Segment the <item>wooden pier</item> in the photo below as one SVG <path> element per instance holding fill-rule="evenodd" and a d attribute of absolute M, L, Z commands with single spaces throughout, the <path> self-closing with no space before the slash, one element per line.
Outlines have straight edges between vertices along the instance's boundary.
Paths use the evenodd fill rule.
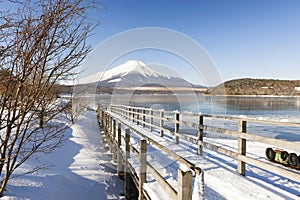
<path fill-rule="evenodd" d="M 125 195 L 127 199 L 151 199 L 150 190 L 145 185 L 148 176 L 152 177 L 168 195 L 172 199 L 185 200 L 192 199 L 192 185 L 194 175 L 201 176 L 204 182 L 204 172 L 190 160 L 191 156 L 187 154 L 177 153 L 185 150 L 177 144 L 187 142 L 195 144 L 197 150 L 194 156 L 202 157 L 204 147 L 237 160 L 236 170 L 238 174 L 246 176 L 246 164 L 249 164 L 289 179 L 300 183 L 300 173 L 295 170 L 291 170 L 267 161 L 259 160 L 251 156 L 251 152 L 248 152 L 246 142 L 253 141 L 270 145 L 297 152 L 300 152 L 300 143 L 276 139 L 249 133 L 247 133 L 247 123 L 258 123 L 269 124 L 279 126 L 285 126 L 300 127 L 300 124 L 294 123 L 279 122 L 231 117 L 206 115 L 190 113 L 181 113 L 177 111 L 172 111 L 156 110 L 147 108 L 117 105 L 110 105 L 108 108 L 98 107 L 97 112 L 99 123 L 103 131 L 103 135 L 112 154 L 113 160 L 117 163 L 118 175 L 124 178 L 125 182 Z M 171 183 L 163 177 L 159 171 L 147 161 L 147 146 L 150 145 L 167 155 L 179 163 L 178 167 L 177 184 Z M 223 135 L 227 137 L 236 138 L 238 147 L 236 151 L 224 147 L 204 140 L 204 132 L 211 132 Z M 210 120 L 223 120 L 237 123 L 236 130 L 213 126 L 205 123 Z M 170 148 L 161 138 L 165 138 L 170 142 L 170 136 L 173 136 L 173 143 L 177 148 Z M 180 127 L 187 127 L 194 130 L 195 134 L 185 133 L 180 130 Z M 204 188 L 204 183 L 202 183 L 201 199 L 205 199 Z M 132 133 L 139 136 L 139 142 L 131 142 L 136 141 Z"/>

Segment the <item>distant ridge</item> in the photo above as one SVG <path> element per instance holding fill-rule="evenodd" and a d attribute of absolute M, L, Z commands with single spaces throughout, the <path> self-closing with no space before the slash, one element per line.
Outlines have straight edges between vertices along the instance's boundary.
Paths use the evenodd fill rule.
<path fill-rule="evenodd" d="M 238 79 L 227 81 L 215 87 L 209 88 L 206 93 L 213 95 L 270 95 L 287 96 L 291 96 L 300 95 L 300 80 L 286 80 L 264 79 L 259 79 L 245 78 L 241 78 L 243 79 Z"/>

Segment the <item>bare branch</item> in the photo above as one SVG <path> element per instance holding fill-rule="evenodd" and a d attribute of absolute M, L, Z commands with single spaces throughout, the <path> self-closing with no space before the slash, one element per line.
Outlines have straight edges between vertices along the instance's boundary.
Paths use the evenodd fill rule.
<path fill-rule="evenodd" d="M 2 196 L 6 185 L 13 172 L 35 153 L 48 153 L 57 148 L 63 138 L 63 132 L 68 128 L 68 124 L 63 124 L 61 120 L 61 113 L 66 108 L 66 104 L 62 104 L 57 98 L 56 92 L 59 81 L 64 80 L 76 73 L 76 69 L 91 50 L 91 46 L 86 41 L 88 36 L 97 24 L 89 20 L 87 16 L 88 10 L 95 8 L 96 4 L 93 0 L 54 0 L 48 1 L 40 0 L 36 1 L 30 0 L 21 1 L 17 0 L 9 1 L 17 5 L 18 9 L 11 11 L 0 12 L 0 138 L 1 142 L 0 147 L 0 176 L 4 177 L 0 189 L 0 197 Z"/>

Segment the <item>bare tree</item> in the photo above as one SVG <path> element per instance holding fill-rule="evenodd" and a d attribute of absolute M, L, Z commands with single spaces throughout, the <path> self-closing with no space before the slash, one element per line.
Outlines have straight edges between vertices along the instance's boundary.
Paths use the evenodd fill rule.
<path fill-rule="evenodd" d="M 55 149 L 62 139 L 62 132 L 68 127 L 59 120 L 60 113 L 66 107 L 56 99 L 55 90 L 57 83 L 68 78 L 75 73 L 75 69 L 85 58 L 91 49 L 86 40 L 89 34 L 97 24 L 87 18 L 87 11 L 97 5 L 91 0 L 29 0 L 21 1 L 16 0 L 12 1 L 19 8 L 11 11 L 1 11 L 0 16 L 0 134 L 0 176 L 3 177 L 0 188 L 0 198 L 2 195 L 9 179 L 16 169 L 34 154 L 39 152 L 48 153 Z"/>
<path fill-rule="evenodd" d="M 68 120 L 73 124 L 75 123 L 78 118 L 88 107 L 88 103 L 87 100 L 86 102 L 84 97 L 86 93 L 84 92 L 80 92 L 76 91 L 76 93 L 74 92 L 71 94 L 65 107 L 64 112 L 65 115 Z"/>

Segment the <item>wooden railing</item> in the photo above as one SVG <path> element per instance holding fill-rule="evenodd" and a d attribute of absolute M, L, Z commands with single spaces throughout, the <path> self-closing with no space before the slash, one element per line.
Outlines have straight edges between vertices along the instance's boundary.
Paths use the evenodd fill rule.
<path fill-rule="evenodd" d="M 295 170 L 290 170 L 290 169 L 275 165 L 269 162 L 261 161 L 254 157 L 249 156 L 246 154 L 252 154 L 251 152 L 247 152 L 246 145 L 246 141 L 251 141 L 258 142 L 293 151 L 300 153 L 300 142 L 287 141 L 263 136 L 247 132 L 247 123 L 261 123 L 267 125 L 285 126 L 296 127 L 300 127 L 300 124 L 296 123 L 280 122 L 232 117 L 207 115 L 190 113 L 181 113 L 177 111 L 169 112 L 171 111 L 157 110 L 147 108 L 118 105 L 112 105 L 108 107 L 110 111 L 119 115 L 128 120 L 135 122 L 145 128 L 148 128 L 149 131 L 157 130 L 162 138 L 166 132 L 174 137 L 174 142 L 178 144 L 180 140 L 191 142 L 198 146 L 198 154 L 202 155 L 204 147 L 228 156 L 237 160 L 237 172 L 242 175 L 246 175 L 246 164 L 250 164 L 257 167 L 271 172 L 295 181 L 300 182 L 300 174 Z M 204 132 L 211 132 L 235 138 L 237 139 L 237 150 L 225 148 L 219 145 L 214 144 L 204 140 Z M 236 129 L 224 128 L 210 125 L 203 122 L 206 120 L 222 120 L 237 123 Z M 179 131 L 180 126 L 192 128 L 198 131 L 196 135 L 187 134 Z M 175 124 L 174 125 L 173 129 L 165 125 L 171 123 Z M 182 120 L 185 118 L 195 119 L 193 120 Z"/>
<path fill-rule="evenodd" d="M 164 191 L 168 194 L 171 199 L 187 200 L 192 198 L 192 174 L 197 174 L 203 177 L 203 173 L 200 168 L 196 167 L 195 165 L 149 137 L 146 136 L 141 132 L 132 126 L 117 118 L 112 116 L 107 110 L 101 107 L 98 107 L 97 112 L 98 120 L 102 130 L 103 137 L 108 143 L 109 149 L 111 150 L 113 159 L 117 164 L 118 176 L 125 178 L 125 193 L 126 199 L 151 199 L 144 186 L 147 181 L 147 172 L 149 172 L 154 179 L 158 182 Z M 181 167 L 178 168 L 178 179 L 177 188 L 175 188 L 167 181 L 164 178 L 147 160 L 147 141 L 160 150 L 166 153 L 174 159 L 174 161 L 181 163 Z M 147 116 L 145 110 L 141 113 L 134 110 L 127 110 L 126 116 L 138 123 L 142 123 L 143 127 L 151 124 L 145 121 Z M 132 130 L 143 138 L 139 142 L 139 147 L 138 147 L 130 143 Z M 118 113 L 125 116 L 125 113 L 119 109 Z M 152 124 L 151 130 L 158 127 L 153 123 Z M 150 115 L 148 115 L 151 122 L 154 118 L 154 114 L 152 119 Z M 137 162 L 129 162 L 133 159 L 137 160 Z M 202 196 L 204 200 L 204 191 L 203 189 Z M 138 167 L 134 165 L 133 163 L 138 163 Z M 109 109 L 114 109 L 118 107 L 112 107 Z M 131 187 L 135 184 L 135 188 Z M 133 152 L 134 156 L 130 153 Z M 162 116 L 160 119 L 163 120 Z"/>

